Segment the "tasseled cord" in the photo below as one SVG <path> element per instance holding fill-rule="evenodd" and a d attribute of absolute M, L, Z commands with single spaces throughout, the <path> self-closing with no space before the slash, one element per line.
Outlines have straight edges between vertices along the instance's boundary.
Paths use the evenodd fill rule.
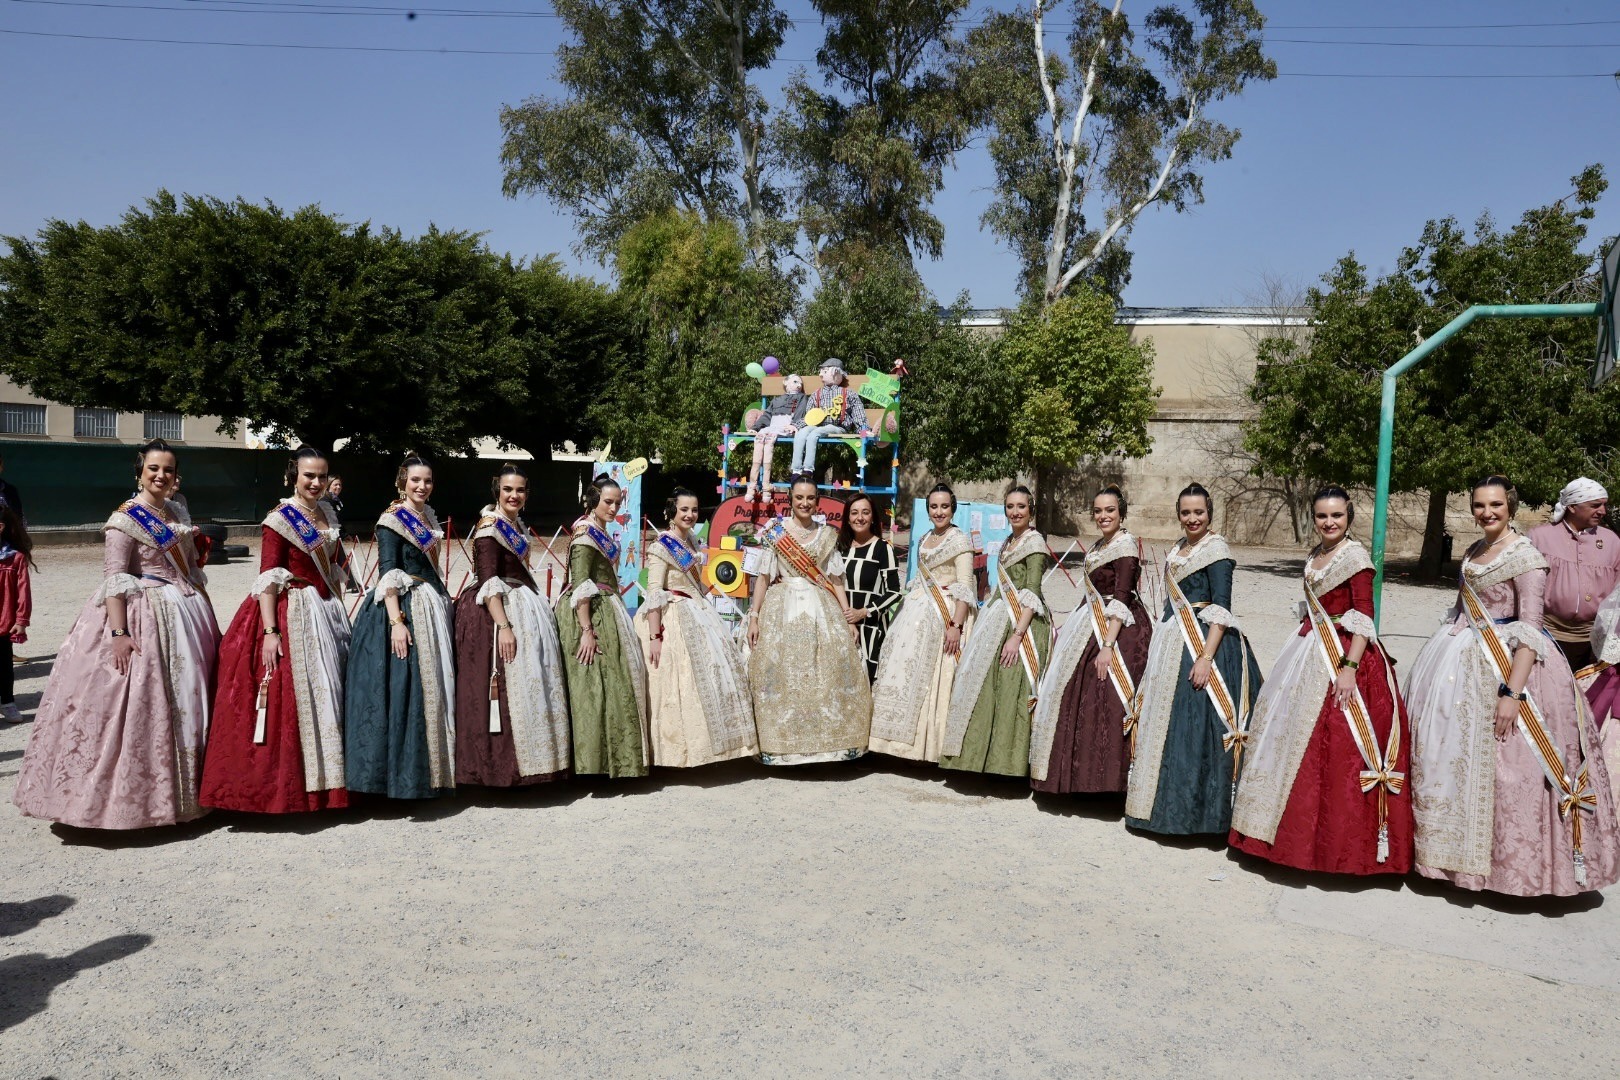
<path fill-rule="evenodd" d="M 256 700 L 256 722 L 253 738 L 254 745 L 263 745 L 266 741 L 266 730 L 269 690 L 274 670 L 267 668 L 258 686 Z"/>

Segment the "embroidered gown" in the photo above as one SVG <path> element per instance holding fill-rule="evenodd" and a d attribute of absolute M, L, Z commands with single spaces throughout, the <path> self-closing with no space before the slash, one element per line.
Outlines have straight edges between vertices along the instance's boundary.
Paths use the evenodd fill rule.
<path fill-rule="evenodd" d="M 938 762 L 946 728 L 952 690 L 963 652 L 949 657 L 943 650 L 947 620 L 959 600 L 969 606 L 960 641 L 963 650 L 970 639 L 976 605 L 973 584 L 973 549 L 967 533 L 953 525 L 939 539 L 931 532 L 918 541 L 919 566 L 925 565 L 944 597 L 945 615 L 921 571 L 912 579 L 887 636 L 885 649 L 873 684 L 873 718 L 869 750 L 911 760 Z"/>
<path fill-rule="evenodd" d="M 771 766 L 850 760 L 864 755 L 869 738 L 872 707 L 871 689 L 859 648 L 834 596 L 768 547 L 751 554 L 748 572 L 771 580 L 759 614 L 759 634 L 749 658 L 749 678 L 762 762 Z M 828 580 L 840 580 L 844 562 L 836 549 L 837 530 L 822 524 L 806 539 L 791 520 L 783 525 Z"/>
<path fill-rule="evenodd" d="M 972 637 L 964 649 L 953 685 L 939 764 L 944 768 L 1022 777 L 1028 776 L 1032 726 L 1031 699 L 1036 692 L 1022 661 L 1009 668 L 1000 666 L 1000 654 L 1015 624 L 999 583 L 994 597 L 979 617 Z M 1034 683 L 1036 687 L 1051 652 L 1051 626 L 1042 596 L 1042 578 L 1052 563 L 1044 537 L 1032 527 L 1017 538 L 1009 540 L 1000 553 L 1000 563 L 1023 606 L 1036 612 L 1028 628 L 1028 640 L 1034 644 L 1038 660 Z"/>
<path fill-rule="evenodd" d="M 571 735 L 561 645 L 553 611 L 539 591 L 527 565 L 529 542 L 525 524 L 503 517 L 494 506 L 486 506 L 472 535 L 474 580 L 460 592 L 454 606 L 456 670 L 456 783 L 503 787 L 535 784 L 569 776 L 572 764 Z M 487 603 L 495 596 L 501 596 L 506 619 L 516 639 L 516 654 L 511 664 L 497 663 L 496 630 Z M 497 695 L 491 700 L 492 674 Z"/>
<path fill-rule="evenodd" d="M 1518 728 L 1505 741 L 1495 738 L 1493 725 L 1500 681 L 1460 601 L 1414 662 L 1406 693 L 1413 735 L 1411 785 L 1415 818 L 1415 856 L 1420 874 L 1465 888 L 1523 896 L 1568 895 L 1605 888 L 1620 878 L 1620 847 L 1609 775 L 1591 718 L 1565 657 L 1542 628 L 1542 605 L 1548 563 L 1526 537 L 1515 538 L 1493 561 L 1482 566 L 1465 559 L 1462 567 L 1509 654 L 1527 644 L 1537 655 L 1525 688 L 1540 708 L 1547 734 L 1571 777 L 1585 764 L 1596 805 L 1592 813 L 1581 810 L 1586 884 L 1576 882 L 1570 821 L 1560 817 L 1556 791 L 1545 777 L 1540 758 Z"/>
<path fill-rule="evenodd" d="M 844 582 L 848 603 L 855 609 L 865 608 L 868 614 L 858 624 L 859 642 L 869 681 L 875 679 L 889 626 L 889 621 L 902 598 L 901 573 L 891 544 L 875 536 L 865 544 L 854 544 L 844 558 Z"/>
<path fill-rule="evenodd" d="M 1227 834 L 1230 830 L 1234 776 L 1232 751 L 1225 746 L 1226 727 L 1207 690 L 1194 689 L 1189 679 L 1194 660 L 1186 645 L 1168 594 L 1138 693 L 1142 701 L 1137 730 L 1136 757 L 1127 781 L 1126 823 L 1133 828 L 1165 834 Z M 1166 560 L 1166 578 L 1177 582 L 1207 638 L 1208 627 L 1218 624 L 1226 628 L 1213 663 L 1231 694 L 1240 729 L 1245 728 L 1252 704 L 1263 686 L 1259 666 L 1231 611 L 1234 561 L 1225 539 L 1213 533 L 1188 550 L 1181 539 Z"/>
<path fill-rule="evenodd" d="M 176 503 L 168 503 L 161 521 L 145 505 L 133 499 L 119 508 L 104 526 L 104 581 L 84 606 L 59 652 L 34 722 L 12 799 L 29 816 L 85 828 L 133 829 L 191 820 L 204 812 L 197 798 L 219 632 L 196 560 L 192 528 Z M 126 598 L 127 626 L 139 651 L 131 655 L 127 676 L 114 668 L 105 601 L 116 594 Z"/>
<path fill-rule="evenodd" d="M 1407 873 L 1411 865 L 1413 821 L 1410 791 L 1392 793 L 1382 787 L 1387 809 L 1387 859 L 1378 861 L 1380 787 L 1362 792 L 1362 773 L 1370 770 L 1334 693 L 1334 675 L 1307 611 L 1298 632 L 1287 641 L 1256 701 L 1229 840 L 1238 850 L 1295 868 L 1348 874 Z M 1404 705 L 1395 687 L 1393 664 L 1378 641 L 1373 621 L 1373 565 L 1363 545 L 1346 539 L 1319 571 L 1305 564 L 1304 577 L 1335 624 L 1341 649 L 1347 654 L 1355 634 L 1369 639 L 1356 671 L 1356 683 L 1371 722 L 1376 761 L 1409 779 L 1411 736 Z M 1392 724 L 1399 725 L 1399 752 L 1386 763 Z"/>
<path fill-rule="evenodd" d="M 1609 772 L 1611 792 L 1620 792 L 1620 723 L 1613 720 L 1620 712 L 1620 665 L 1620 632 L 1620 587 L 1605 596 L 1599 607 L 1590 638 L 1595 666 L 1608 665 L 1586 684 L 1586 692 L 1592 715 L 1599 732 L 1605 760 Z"/>
<path fill-rule="evenodd" d="M 398 503 L 379 517 L 376 533 L 379 581 L 362 599 L 353 627 L 345 694 L 345 763 L 348 789 L 398 798 L 428 798 L 452 792 L 455 786 L 454 662 L 450 602 L 433 560 L 444 534 L 431 507 L 420 518 Z M 405 660 L 394 657 L 385 596 L 395 591 L 412 638 Z"/>
<path fill-rule="evenodd" d="M 572 724 L 574 773 L 579 774 L 605 774 L 614 778 L 647 776 L 651 760 L 646 666 L 633 624 L 619 594 L 614 557 L 601 546 L 608 538 L 593 539 L 594 526 L 581 522 L 571 539 L 568 581 L 571 585 L 557 601 L 556 615 L 562 648 Z M 575 659 L 582 635 L 574 607 L 586 598 L 599 652 L 588 666 Z"/>
<path fill-rule="evenodd" d="M 344 681 L 351 627 L 341 596 L 345 578 L 337 517 L 323 506 L 312 513 L 286 499 L 266 517 L 262 527 L 261 570 L 221 642 L 218 683 L 200 798 L 209 807 L 269 814 L 347 807 L 342 726 Z M 263 678 L 262 651 L 265 638 L 258 597 L 272 585 L 278 588 L 275 609 L 283 652 L 265 689 L 264 727 L 259 735 L 258 700 Z"/>
<path fill-rule="evenodd" d="M 1124 730 L 1126 707 L 1111 677 L 1099 682 L 1093 666 L 1101 650 L 1088 601 L 1083 598 L 1058 635 L 1051 662 L 1041 681 L 1031 746 L 1031 787 L 1047 793 L 1124 792 L 1130 763 L 1130 741 Z M 1137 538 L 1121 529 L 1110 542 L 1086 554 L 1084 569 L 1104 605 L 1104 618 L 1118 618 L 1123 622 L 1115 641 L 1116 650 L 1135 686 L 1145 673 L 1153 626 L 1136 592 L 1141 568 Z"/>
<path fill-rule="evenodd" d="M 707 598 L 701 578 L 703 557 L 668 530 L 647 547 L 647 593 L 634 619 L 648 672 L 652 764 L 657 766 L 692 767 L 758 754 L 745 662 L 734 636 Z M 649 615 L 662 610 L 663 641 L 659 665 L 651 666 L 652 637 Z"/>

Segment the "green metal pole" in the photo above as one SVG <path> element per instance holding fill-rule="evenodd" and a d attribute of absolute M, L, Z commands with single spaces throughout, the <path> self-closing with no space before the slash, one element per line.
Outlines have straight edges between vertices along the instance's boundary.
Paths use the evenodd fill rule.
<path fill-rule="evenodd" d="M 1374 599 L 1376 627 L 1382 615 L 1381 594 L 1383 582 L 1393 450 L 1393 435 L 1397 378 L 1420 363 L 1443 344 L 1477 319 L 1510 318 L 1603 317 L 1605 307 L 1600 303 L 1581 304 L 1475 305 L 1464 311 L 1383 373 L 1372 547 L 1372 556 L 1375 567 Z"/>

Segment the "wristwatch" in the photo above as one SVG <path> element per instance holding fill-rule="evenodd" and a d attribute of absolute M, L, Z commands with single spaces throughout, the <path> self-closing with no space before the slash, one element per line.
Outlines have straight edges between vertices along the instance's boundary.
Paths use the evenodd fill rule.
<path fill-rule="evenodd" d="M 127 629 L 114 629 L 110 631 L 111 638 L 130 637 L 130 631 Z"/>
<path fill-rule="evenodd" d="M 1515 693 L 1504 681 L 1499 686 L 1498 694 L 1499 698 L 1512 698 L 1518 701 L 1523 702 L 1528 700 L 1528 691 Z"/>

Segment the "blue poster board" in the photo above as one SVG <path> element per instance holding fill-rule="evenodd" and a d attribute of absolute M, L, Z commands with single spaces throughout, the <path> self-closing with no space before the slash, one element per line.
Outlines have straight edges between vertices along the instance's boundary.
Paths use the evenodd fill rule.
<path fill-rule="evenodd" d="M 608 532 L 621 547 L 617 568 L 620 592 L 625 605 L 632 614 L 637 610 L 642 594 L 641 577 L 645 562 L 642 540 L 641 516 L 642 486 L 642 475 L 627 479 L 625 473 L 625 462 L 603 462 L 599 469 L 620 486 L 624 497 L 614 521 L 609 525 Z"/>
<path fill-rule="evenodd" d="M 1001 548 L 1012 532 L 1001 505 L 959 501 L 952 522 L 969 534 L 975 552 L 982 552 L 987 556 L 986 567 L 989 581 L 994 582 Z M 907 574 L 908 582 L 916 573 L 920 540 L 931 527 L 927 512 L 926 499 L 914 499 L 912 515 L 911 542 L 908 555 Z"/>

